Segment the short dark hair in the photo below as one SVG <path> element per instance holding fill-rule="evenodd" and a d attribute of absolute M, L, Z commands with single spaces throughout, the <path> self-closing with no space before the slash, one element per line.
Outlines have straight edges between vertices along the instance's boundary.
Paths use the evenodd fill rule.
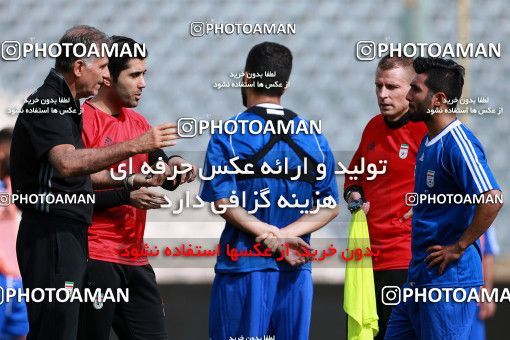
<path fill-rule="evenodd" d="M 148 55 L 146 49 L 143 57 L 141 54 L 137 54 L 133 57 L 131 57 L 125 53 L 121 54 L 114 55 L 109 58 L 109 62 L 108 66 L 111 77 L 113 81 L 116 81 L 122 71 L 128 68 L 128 63 L 130 59 L 137 59 L 144 60 Z M 112 45 L 118 44 L 118 51 L 122 51 L 124 45 L 128 45 L 130 51 L 135 51 L 135 46 L 140 44 L 133 39 L 123 36 L 115 36 L 110 36 L 110 41 Z"/>
<path fill-rule="evenodd" d="M 417 74 L 425 73 L 427 77 L 425 84 L 433 93 L 444 92 L 448 101 L 456 99 L 455 103 L 447 105 L 450 108 L 455 108 L 458 100 L 460 99 L 464 82 L 465 68 L 454 61 L 449 59 L 426 57 L 417 57 L 413 64 L 415 70 Z"/>
<path fill-rule="evenodd" d="M 281 96 L 283 93 L 288 83 L 292 68 L 292 59 L 293 59 L 291 51 L 283 45 L 271 42 L 264 42 L 254 46 L 250 51 L 247 57 L 246 62 L 245 71 L 249 73 L 258 73 L 262 75 L 261 77 L 254 78 L 255 86 L 252 88 L 257 92 L 272 96 Z M 267 88 L 265 86 L 276 82 L 283 84 L 281 87 L 275 87 Z M 267 77 L 264 72 L 270 72 L 274 74 L 274 77 Z M 259 83 L 264 86 L 256 86 Z"/>
<path fill-rule="evenodd" d="M 83 59 L 72 54 L 74 45 L 79 43 L 84 45 L 87 51 L 93 43 L 98 45 L 109 42 L 107 35 L 101 31 L 93 27 L 85 25 L 79 25 L 71 28 L 66 31 L 59 41 L 59 44 L 71 44 L 69 50 L 69 55 L 62 53 L 56 58 L 55 65 L 56 70 L 62 73 L 66 73 L 72 71 L 72 65 L 76 60 Z M 98 51 L 101 51 L 100 46 L 98 46 Z M 62 52 L 66 49 L 62 48 Z"/>
<path fill-rule="evenodd" d="M 413 67 L 413 58 L 409 57 L 404 57 L 392 56 L 389 54 L 385 56 L 378 62 L 377 68 L 384 71 L 397 68 L 400 67 L 406 68 L 407 67 Z"/>

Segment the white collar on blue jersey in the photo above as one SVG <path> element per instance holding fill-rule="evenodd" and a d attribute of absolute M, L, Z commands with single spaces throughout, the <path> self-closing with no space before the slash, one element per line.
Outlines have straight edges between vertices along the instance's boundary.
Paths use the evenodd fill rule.
<path fill-rule="evenodd" d="M 283 107 L 279 105 L 270 103 L 263 103 L 255 105 L 266 109 L 266 113 L 280 116 L 284 116 L 284 114 Z"/>
<path fill-rule="evenodd" d="M 428 134 L 426 141 L 425 146 L 430 146 L 434 144 L 438 141 L 444 136 L 457 126 L 461 125 L 461 122 L 457 118 L 447 126 L 437 135 L 431 140 L 429 142 Z"/>
<path fill-rule="evenodd" d="M 264 107 L 264 108 L 277 109 L 283 109 L 283 107 L 279 105 L 271 103 L 263 103 L 255 105 L 257 106 Z"/>

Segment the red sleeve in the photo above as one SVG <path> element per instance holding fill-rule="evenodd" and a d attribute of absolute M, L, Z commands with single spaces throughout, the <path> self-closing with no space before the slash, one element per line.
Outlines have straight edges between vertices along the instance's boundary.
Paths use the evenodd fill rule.
<path fill-rule="evenodd" d="M 370 124 L 371 126 L 372 119 L 367 125 L 364 130 L 358 147 L 348 167 L 349 170 L 353 170 L 355 166 L 361 167 L 361 159 L 363 156 L 363 152 L 364 146 L 366 142 L 366 136 L 368 132 Z M 352 189 L 358 189 L 363 196 L 362 186 L 363 178 L 363 174 L 353 177 L 352 177 L 347 174 L 345 175 L 344 192 L 344 200 L 346 197 L 347 189 L 351 188 Z"/>
<path fill-rule="evenodd" d="M 353 156 L 349 165 L 348 168 L 350 170 L 354 169 L 355 166 L 361 166 L 362 151 L 363 139 L 362 139 L 359 144 L 358 148 Z M 355 177 L 352 177 L 347 174 L 345 176 L 344 190 L 351 186 L 361 186 L 362 182 L 362 178 L 363 174 L 360 175 Z M 358 178 L 356 179 L 353 178 Z"/>
<path fill-rule="evenodd" d="M 84 104 L 82 107 L 83 111 L 82 116 L 82 138 L 85 148 L 92 148 L 97 147 L 99 137 L 97 132 L 97 128 L 95 124 L 95 116 L 88 105 Z"/>

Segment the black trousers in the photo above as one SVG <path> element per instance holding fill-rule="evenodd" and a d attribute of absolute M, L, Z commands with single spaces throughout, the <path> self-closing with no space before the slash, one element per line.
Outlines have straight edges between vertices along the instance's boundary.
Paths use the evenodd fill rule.
<path fill-rule="evenodd" d="M 133 266 L 89 259 L 87 266 L 87 276 L 86 280 L 87 286 L 93 293 L 98 287 L 102 292 L 110 288 L 115 296 L 118 289 L 129 289 L 129 302 L 119 302 L 105 301 L 101 304 L 87 303 L 83 304 L 82 316 L 85 320 L 80 328 L 80 339 L 101 340 L 109 340 L 112 327 L 120 340 L 149 339 L 153 340 L 168 339 L 168 334 L 166 328 L 163 302 L 157 285 L 154 271 L 150 265 L 140 266 Z"/>
<path fill-rule="evenodd" d="M 375 287 L 377 311 L 379 319 L 378 323 L 379 327 L 379 331 L 377 335 L 374 339 L 377 340 L 383 340 L 385 335 L 387 325 L 389 321 L 391 314 L 393 306 L 382 304 L 382 295 L 381 293 L 384 286 L 396 286 L 401 287 L 406 281 L 408 272 L 406 268 L 402 270 L 396 270 L 374 271 L 374 283 Z"/>
<path fill-rule="evenodd" d="M 16 247 L 18 260 L 24 288 L 32 290 L 36 288 L 46 289 L 50 288 L 59 289 L 71 286 L 82 290 L 86 267 L 87 251 L 87 225 L 74 220 L 45 214 L 23 213 L 18 234 Z M 28 340 L 73 340 L 77 338 L 80 306 L 79 301 L 73 302 L 58 302 L 54 297 L 50 303 L 47 293 L 46 298 L 41 302 L 27 301 L 27 309 L 29 324 Z"/>

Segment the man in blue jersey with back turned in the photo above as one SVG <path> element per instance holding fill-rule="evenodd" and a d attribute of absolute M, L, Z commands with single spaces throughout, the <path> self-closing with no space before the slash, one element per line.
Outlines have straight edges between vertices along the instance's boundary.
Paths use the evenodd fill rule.
<path fill-rule="evenodd" d="M 214 133 L 209 143 L 205 160 L 204 171 L 209 178 L 218 167 L 234 170 L 230 160 L 239 156 L 234 162 L 242 169 L 251 169 L 253 173 L 216 174 L 212 180 L 203 182 L 200 195 L 205 201 L 213 202 L 226 222 L 220 241 L 220 254 L 217 259 L 209 313 L 209 335 L 212 340 L 271 336 L 280 339 L 305 340 L 309 335 L 313 289 L 311 277 L 311 264 L 304 254 L 310 240 L 310 233 L 324 226 L 338 214 L 338 191 L 335 174 L 335 160 L 324 135 L 299 131 L 288 133 L 274 133 L 268 130 L 258 134 L 239 128 L 233 135 Z M 262 126 L 297 123 L 311 124 L 280 105 L 280 99 L 287 86 L 292 66 L 292 55 L 289 49 L 279 44 L 264 42 L 253 47 L 247 56 L 242 89 L 243 104 L 248 109 L 230 119 L 238 123 L 258 121 Z M 261 166 L 265 163 L 274 170 L 280 165 L 288 164 L 288 171 L 278 174 L 263 172 Z M 258 256 L 228 256 L 229 249 L 244 253 L 249 251 Z M 244 205 L 237 207 L 224 207 L 235 200 L 245 201 Z M 254 248 L 261 241 L 267 248 L 260 248 L 264 253 L 257 253 Z M 297 199 L 302 208 L 291 207 Z M 306 164 L 308 171 L 299 173 L 298 168 L 304 169 Z M 324 207 L 326 200 L 334 203 Z M 284 201 L 292 202 L 289 207 Z"/>
<path fill-rule="evenodd" d="M 393 310 L 388 326 L 385 339 L 457 339 L 468 339 L 477 308 L 478 289 L 483 283 L 480 245 L 478 240 L 493 222 L 502 206 L 502 194 L 489 167 L 481 144 L 471 131 L 456 118 L 455 111 L 456 103 L 460 100 L 464 79 L 464 68 L 451 60 L 418 57 L 413 64 L 417 74 L 408 93 L 410 119 L 414 121 L 424 121 L 428 130 L 418 152 L 415 173 L 415 193 L 407 197 L 408 204 L 413 206 L 412 235 L 412 257 L 409 268 L 408 281 L 404 286 L 405 291 L 411 289 L 414 295 L 400 302 Z"/>

